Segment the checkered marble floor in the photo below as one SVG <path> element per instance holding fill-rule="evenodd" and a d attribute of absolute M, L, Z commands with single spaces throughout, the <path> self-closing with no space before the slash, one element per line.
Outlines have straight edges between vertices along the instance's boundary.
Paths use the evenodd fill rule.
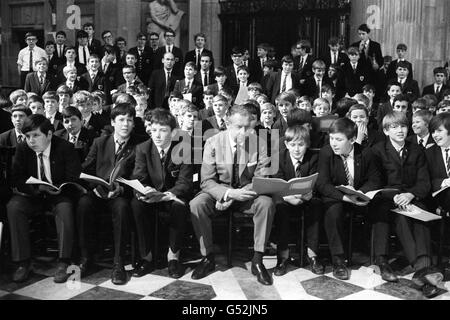
<path fill-rule="evenodd" d="M 117 286 L 111 283 L 110 278 L 111 269 L 95 267 L 91 274 L 78 281 L 71 279 L 66 284 L 54 284 L 52 276 L 54 268 L 54 263 L 34 263 L 34 273 L 27 282 L 19 284 L 11 282 L 9 273 L 0 275 L 0 300 L 25 300 L 30 299 L 53 300 L 207 300 L 421 300 L 425 299 L 420 291 L 416 290 L 412 281 L 412 273 L 403 276 L 398 283 L 388 283 L 382 280 L 380 276 L 374 273 L 370 266 L 355 266 L 351 271 L 351 278 L 347 281 L 342 281 L 333 277 L 329 265 L 324 276 L 316 275 L 306 268 L 299 268 L 292 265 L 286 275 L 282 277 L 274 277 L 274 284 L 270 286 L 264 286 L 258 283 L 250 271 L 250 262 L 236 262 L 231 270 L 224 267 L 222 261 L 218 261 L 216 271 L 205 278 L 197 281 L 191 279 L 192 270 L 198 260 L 185 262 L 186 274 L 178 280 L 168 277 L 167 269 L 159 269 L 141 278 L 130 278 L 127 284 L 122 286 Z M 450 300 L 450 282 L 445 282 L 445 288 L 435 300 Z M 276 257 L 265 257 L 264 262 L 267 268 L 273 268 L 276 263 Z M 131 270 L 131 266 L 127 266 L 126 270 Z"/>

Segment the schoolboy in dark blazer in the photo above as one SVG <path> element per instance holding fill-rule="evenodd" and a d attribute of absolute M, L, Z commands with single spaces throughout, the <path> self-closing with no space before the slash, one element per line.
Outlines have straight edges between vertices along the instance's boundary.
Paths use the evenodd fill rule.
<path fill-rule="evenodd" d="M 179 259 L 180 251 L 183 246 L 183 239 L 187 217 L 190 213 L 188 203 L 192 199 L 193 181 L 192 173 L 193 167 L 189 161 L 180 163 L 174 161 L 172 157 L 179 157 L 181 151 L 176 142 L 172 142 L 172 133 L 176 126 L 176 120 L 169 110 L 159 108 L 151 111 L 146 124 L 150 125 L 151 139 L 138 146 L 136 150 L 136 158 L 133 179 L 137 179 L 146 187 L 152 188 L 165 194 L 164 198 L 151 196 L 151 194 L 136 193 L 131 203 L 136 224 L 141 262 L 134 271 L 133 275 L 139 277 L 144 275 L 151 270 L 150 263 L 152 259 L 152 254 L 148 244 L 153 237 L 152 232 L 155 221 L 152 217 L 157 214 L 161 214 L 163 211 L 169 214 L 168 220 L 169 230 L 168 271 L 171 278 L 179 278 L 184 275 Z M 154 261 L 159 257 L 153 257 Z"/>

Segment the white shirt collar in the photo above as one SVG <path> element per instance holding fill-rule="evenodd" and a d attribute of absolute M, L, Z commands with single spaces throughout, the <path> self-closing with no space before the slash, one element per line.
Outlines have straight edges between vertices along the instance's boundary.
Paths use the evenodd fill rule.
<path fill-rule="evenodd" d="M 169 146 L 163 149 L 157 146 L 158 153 L 160 156 L 161 158 L 161 150 L 164 150 L 164 154 L 166 157 L 168 153 L 170 148 L 170 143 Z"/>
<path fill-rule="evenodd" d="M 295 170 L 298 163 L 298 161 L 303 162 L 304 156 L 299 160 L 295 159 L 289 152 L 290 158 L 291 160 L 294 168 Z"/>
<path fill-rule="evenodd" d="M 80 133 L 81 133 L 81 129 L 77 134 L 73 135 L 69 133 L 69 141 L 71 141 L 71 139 L 74 135 L 76 137 L 76 141 L 78 141 Z"/>
<path fill-rule="evenodd" d="M 417 135 L 417 141 L 419 144 L 419 142 L 422 138 L 424 142 L 424 144 L 422 145 L 426 147 L 430 134 L 428 133 L 425 137 L 421 138 Z"/>
<path fill-rule="evenodd" d="M 47 148 L 42 152 L 44 157 L 46 157 L 48 159 L 50 158 L 51 144 L 51 142 L 50 142 Z M 41 152 L 36 152 L 37 157 L 40 153 Z"/>

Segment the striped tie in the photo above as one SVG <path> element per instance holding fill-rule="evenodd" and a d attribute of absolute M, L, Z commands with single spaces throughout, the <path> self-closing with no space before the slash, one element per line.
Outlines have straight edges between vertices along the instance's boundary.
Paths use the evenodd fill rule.
<path fill-rule="evenodd" d="M 353 179 L 350 173 L 349 166 L 348 168 L 347 160 L 349 156 L 350 155 L 341 155 L 341 156 L 343 163 L 347 180 L 348 184 L 348 185 L 353 186 L 354 182 L 353 183 Z"/>
<path fill-rule="evenodd" d="M 295 170 L 295 172 L 296 178 L 300 178 L 301 176 L 301 163 L 302 165 L 301 161 L 297 161 L 297 166 Z"/>

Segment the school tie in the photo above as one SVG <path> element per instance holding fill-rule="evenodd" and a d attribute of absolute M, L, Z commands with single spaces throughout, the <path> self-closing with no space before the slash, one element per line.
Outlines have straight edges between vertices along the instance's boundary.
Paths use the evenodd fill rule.
<path fill-rule="evenodd" d="M 44 77 L 41 73 L 39 80 L 41 86 L 43 86 L 44 82 Z"/>
<path fill-rule="evenodd" d="M 285 74 L 285 77 L 284 75 L 282 86 L 281 93 L 285 92 L 286 90 L 287 76 L 289 75 Z"/>
<path fill-rule="evenodd" d="M 24 141 L 23 135 L 18 135 L 17 138 L 17 143 L 20 144 Z"/>
<path fill-rule="evenodd" d="M 300 178 L 301 176 L 301 166 L 302 162 L 299 160 L 298 162 L 297 160 L 297 165 L 295 170 L 295 174 L 296 178 Z"/>
<path fill-rule="evenodd" d="M 164 164 L 166 159 L 166 155 L 164 150 L 163 149 L 160 151 L 160 155 L 161 163 Z"/>
<path fill-rule="evenodd" d="M 219 125 L 219 130 L 223 131 L 227 129 L 226 128 L 225 120 L 222 118 Z"/>
<path fill-rule="evenodd" d="M 58 45 L 58 57 L 61 58 L 62 58 L 63 53 L 62 46 L 63 45 Z"/>
<path fill-rule="evenodd" d="M 70 142 L 75 145 L 77 141 L 77 137 L 74 135 L 73 134 L 70 138 Z"/>
<path fill-rule="evenodd" d="M 450 179 L 450 148 L 447 148 L 446 150 L 445 148 L 446 158 L 447 171 L 447 175 Z"/>
<path fill-rule="evenodd" d="M 435 94 L 439 94 L 441 90 L 441 86 L 440 85 L 436 86 L 435 93 Z"/>
<path fill-rule="evenodd" d="M 352 176 L 351 176 L 347 161 L 349 155 L 341 155 L 341 156 L 343 163 L 345 171 L 345 174 L 347 179 L 348 185 L 353 186 L 354 182 Z"/>
<path fill-rule="evenodd" d="M 232 185 L 231 183 L 232 188 L 237 189 L 239 188 L 240 184 L 239 170 L 238 155 L 238 145 L 236 144 L 234 148 L 233 163 Z"/>
<path fill-rule="evenodd" d="M 39 169 L 41 180 L 45 182 L 49 182 L 45 174 L 45 169 L 43 159 L 43 154 L 42 152 L 38 154 L 39 162 Z"/>
<path fill-rule="evenodd" d="M 317 85 L 319 92 L 319 97 L 322 98 L 322 82 L 319 78 L 317 81 Z"/>
<path fill-rule="evenodd" d="M 34 50 L 30 49 L 30 53 L 29 66 L 29 72 L 32 72 L 33 70 L 33 51 Z"/>
<path fill-rule="evenodd" d="M 87 48 L 85 47 L 83 47 L 83 60 L 84 58 L 83 64 L 87 65 L 87 56 L 86 52 Z"/>
<path fill-rule="evenodd" d="M 203 85 L 206 86 L 208 85 L 208 73 L 206 72 L 205 71 L 204 76 Z"/>
<path fill-rule="evenodd" d="M 201 54 L 199 49 L 197 49 L 196 52 L 196 64 L 197 66 L 200 65 L 200 56 Z"/>
<path fill-rule="evenodd" d="M 300 69 L 303 69 L 304 63 L 304 59 L 302 56 L 300 59 Z"/>
<path fill-rule="evenodd" d="M 166 79 L 166 86 L 165 90 L 166 96 L 169 96 L 170 92 L 170 87 L 171 75 L 170 71 L 167 71 L 166 74 L 167 78 Z"/>
<path fill-rule="evenodd" d="M 424 144 L 424 139 L 421 138 L 419 141 L 419 145 L 422 147 L 424 147 L 423 142 Z"/>
<path fill-rule="evenodd" d="M 334 62 L 332 63 L 337 64 L 338 60 L 338 54 L 336 53 L 334 53 Z"/>
<path fill-rule="evenodd" d="M 116 161 L 118 157 L 123 150 L 124 147 L 126 142 L 125 141 L 119 142 L 121 141 L 116 141 L 117 145 L 118 143 L 118 148 L 115 154 L 115 155 Z"/>

